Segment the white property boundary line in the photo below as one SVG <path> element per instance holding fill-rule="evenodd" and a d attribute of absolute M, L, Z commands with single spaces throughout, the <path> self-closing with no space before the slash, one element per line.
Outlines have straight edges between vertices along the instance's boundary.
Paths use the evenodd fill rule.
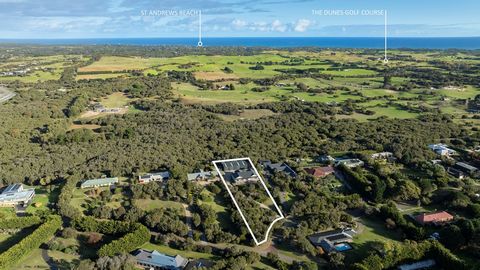
<path fill-rule="evenodd" d="M 230 196 L 241 216 L 257 246 L 267 242 L 269 234 L 273 226 L 276 222 L 285 218 L 283 214 L 277 204 L 264 182 L 253 163 L 249 157 L 245 158 L 241 158 L 222 160 L 217 160 L 212 162 L 214 165 L 220 177 L 228 192 Z M 229 188 L 227 183 L 223 177 L 222 173 L 218 167 L 216 163 L 219 163 L 233 161 L 238 161 L 240 160 L 248 160 L 266 191 L 270 198 L 273 202 L 275 207 L 280 215 L 281 216 L 272 221 L 266 232 L 264 240 L 259 242 L 255 236 L 248 223 L 242 211 Z"/>

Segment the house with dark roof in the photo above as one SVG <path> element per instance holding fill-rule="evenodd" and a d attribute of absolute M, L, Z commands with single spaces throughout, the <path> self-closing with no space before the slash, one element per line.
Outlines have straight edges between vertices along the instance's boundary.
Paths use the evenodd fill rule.
<path fill-rule="evenodd" d="M 306 172 L 316 178 L 322 178 L 334 173 L 334 168 L 331 166 L 328 166 L 324 167 L 319 167 L 309 168 L 305 169 Z"/>
<path fill-rule="evenodd" d="M 232 161 L 227 161 L 220 163 L 220 167 L 223 171 L 224 179 L 235 185 L 239 185 L 244 184 L 250 182 L 254 182 L 259 180 L 258 176 L 254 170 L 252 166 L 248 160 L 236 160 Z"/>
<path fill-rule="evenodd" d="M 448 167 L 447 169 L 447 173 L 454 177 L 458 179 L 462 179 L 466 177 L 466 174 L 462 171 L 456 169 L 452 167 Z"/>
<path fill-rule="evenodd" d="M 439 211 L 441 212 L 429 213 L 423 213 L 414 217 L 414 218 L 419 224 L 424 225 L 432 224 L 435 225 L 440 225 L 448 222 L 453 220 L 454 218 L 452 215 L 445 211 Z"/>
<path fill-rule="evenodd" d="M 458 162 L 452 167 L 455 169 L 464 173 L 469 176 L 474 177 L 478 177 L 478 176 L 480 173 L 479 169 L 467 163 L 463 162 Z"/>
<path fill-rule="evenodd" d="M 138 176 L 138 180 L 140 184 L 143 184 L 155 181 L 167 181 L 171 176 L 170 177 L 170 172 L 166 171 L 161 171 L 163 172 L 150 173 Z"/>
<path fill-rule="evenodd" d="M 325 252 L 329 253 L 335 251 L 343 251 L 351 249 L 351 246 L 346 243 L 353 242 L 353 238 L 356 233 L 353 229 L 336 229 L 328 231 L 321 232 L 311 235 L 308 237 L 311 243 L 316 247 L 322 248 Z"/>
<path fill-rule="evenodd" d="M 260 163 L 265 170 L 272 174 L 279 173 L 284 173 L 289 176 L 293 178 L 297 177 L 297 173 L 290 167 L 285 163 L 284 162 L 276 163 L 272 163 L 271 161 L 267 160 L 265 161 L 260 162 Z"/>
<path fill-rule="evenodd" d="M 172 256 L 167 255 L 159 252 L 155 250 L 151 251 L 146 250 L 140 249 L 132 253 L 135 258 L 139 267 L 158 270 L 180 270 L 184 269 L 187 265 L 189 261 L 181 256 L 180 255 Z"/>
<path fill-rule="evenodd" d="M 251 168 L 249 161 L 247 160 L 234 160 L 232 161 L 225 161 L 220 163 L 220 168 L 224 171 L 226 172 L 231 171 L 235 171 L 251 169 L 250 166 Z"/>

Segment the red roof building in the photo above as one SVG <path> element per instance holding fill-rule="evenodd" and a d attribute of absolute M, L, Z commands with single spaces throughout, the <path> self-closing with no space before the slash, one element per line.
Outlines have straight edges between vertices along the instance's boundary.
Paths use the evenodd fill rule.
<path fill-rule="evenodd" d="M 442 212 L 431 213 L 429 214 L 425 213 L 415 216 L 415 220 L 419 223 L 423 225 L 432 223 L 435 224 L 439 224 L 447 222 L 453 220 L 454 218 L 452 215 L 444 211 L 440 211 Z"/>
<path fill-rule="evenodd" d="M 305 169 L 306 172 L 313 176 L 317 178 L 320 178 L 325 177 L 333 173 L 334 173 L 334 171 L 333 167 L 329 166 L 325 167 L 323 167 L 309 168 Z"/>

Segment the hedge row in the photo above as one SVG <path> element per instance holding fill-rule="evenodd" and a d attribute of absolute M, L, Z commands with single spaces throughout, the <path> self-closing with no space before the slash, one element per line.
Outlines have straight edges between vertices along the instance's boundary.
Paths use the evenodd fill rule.
<path fill-rule="evenodd" d="M 467 265 L 437 241 L 425 241 L 418 243 L 412 241 L 401 244 L 391 244 L 390 250 L 382 257 L 376 254 L 372 254 L 359 263 L 354 264 L 352 268 L 354 270 L 380 270 L 394 268 L 395 266 L 404 262 L 415 261 L 421 260 L 423 258 L 434 259 L 438 265 L 445 269 L 450 269 L 463 270 L 468 269 Z"/>
<path fill-rule="evenodd" d="M 0 229 L 21 229 L 29 227 L 40 224 L 42 221 L 40 217 L 36 216 L 29 216 L 25 217 L 17 217 L 0 220 Z"/>
<path fill-rule="evenodd" d="M 32 251 L 37 248 L 43 243 L 47 241 L 54 236 L 55 232 L 61 227 L 62 223 L 60 216 L 51 216 L 46 222 L 41 225 L 34 231 L 29 235 L 0 255 L 0 269 L 8 269 L 18 263 L 20 259 L 27 255 Z"/>
<path fill-rule="evenodd" d="M 81 178 L 77 175 L 70 175 L 66 180 L 60 192 L 57 205 L 60 215 L 73 219 L 81 216 L 81 212 L 75 207 L 70 204 L 72 197 L 73 199 L 73 194 L 77 184 Z"/>
<path fill-rule="evenodd" d="M 134 231 L 136 228 L 136 224 L 127 222 L 106 220 L 104 221 L 97 220 L 92 217 L 88 216 L 86 217 L 82 217 L 72 220 L 71 225 L 75 228 L 80 231 L 92 232 L 96 232 L 104 234 L 123 234 Z"/>
<path fill-rule="evenodd" d="M 114 256 L 120 253 L 129 253 L 150 240 L 150 231 L 146 227 L 139 223 L 135 224 L 136 228 L 133 232 L 129 233 L 118 239 L 113 241 L 112 242 L 101 247 L 98 252 L 98 257 L 109 256 Z"/>

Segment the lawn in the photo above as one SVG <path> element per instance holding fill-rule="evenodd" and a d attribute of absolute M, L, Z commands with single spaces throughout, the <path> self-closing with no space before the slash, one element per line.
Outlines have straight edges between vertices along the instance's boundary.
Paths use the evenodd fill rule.
<path fill-rule="evenodd" d="M 396 242 L 401 240 L 401 234 L 397 231 L 387 229 L 383 223 L 380 219 L 366 217 L 362 217 L 358 219 L 359 224 L 359 228 L 357 228 L 358 234 L 354 237 L 354 241 L 350 244 L 353 248 L 353 250 L 345 252 L 346 258 L 346 263 L 353 261 L 363 258 L 368 255 L 371 250 L 375 242 L 385 242 L 390 241 Z"/>
<path fill-rule="evenodd" d="M 231 224 L 230 214 L 227 210 L 227 208 L 223 206 L 225 202 L 222 202 L 222 200 L 221 196 L 216 196 L 208 190 L 204 189 L 201 194 L 205 196 L 205 197 L 212 198 L 211 202 L 207 200 L 205 201 L 200 200 L 200 203 L 203 204 L 209 205 L 215 211 L 217 216 L 217 220 L 222 228 L 229 228 Z"/>
<path fill-rule="evenodd" d="M 109 108 L 120 108 L 126 106 L 133 99 L 128 98 L 128 97 L 125 93 L 121 92 L 117 92 L 109 95 L 107 97 L 101 98 L 100 102 L 104 107 Z"/>
<path fill-rule="evenodd" d="M 184 214 L 185 210 L 180 202 L 170 201 L 159 200 L 145 199 L 134 199 L 134 204 L 141 209 L 148 211 L 150 211 L 154 209 L 162 208 L 167 209 L 175 209 L 180 212 Z"/>
<path fill-rule="evenodd" d="M 108 56 L 102 56 L 100 60 L 93 63 L 87 66 L 79 68 L 77 72 L 90 72 L 113 71 L 136 70 L 149 68 L 156 65 L 160 65 L 163 61 L 163 58 L 152 58 L 130 57 Z"/>

